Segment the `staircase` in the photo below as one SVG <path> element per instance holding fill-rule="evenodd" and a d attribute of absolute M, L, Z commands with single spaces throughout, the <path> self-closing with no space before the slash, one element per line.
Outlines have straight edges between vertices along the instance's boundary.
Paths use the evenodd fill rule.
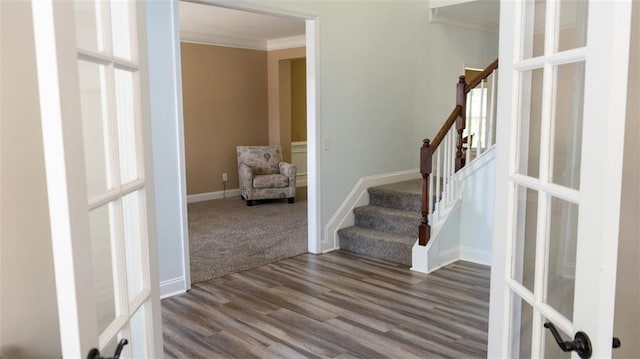
<path fill-rule="evenodd" d="M 418 235 L 418 227 L 421 217 L 422 179 L 413 180 L 368 188 L 369 205 L 354 208 L 355 226 L 343 228 L 338 231 L 341 249 L 391 262 L 411 265 L 412 257 L 412 248 Z"/>
<path fill-rule="evenodd" d="M 461 249 L 439 247 L 439 233 L 462 198 L 463 187 L 460 183 L 464 168 L 480 168 L 490 160 L 476 161 L 481 158 L 490 159 L 486 154 L 495 146 L 497 79 L 498 60 L 496 59 L 479 74 L 469 81 L 461 75 L 456 85 L 456 105 L 432 141 L 425 138 L 420 151 L 420 171 L 422 179 L 402 182 L 368 188 L 369 205 L 358 207 L 353 210 L 355 225 L 338 230 L 337 234 L 341 249 L 391 262 L 412 266 L 413 270 L 427 273 L 438 268 L 445 259 L 445 251 L 452 251 L 458 259 L 462 258 Z"/>

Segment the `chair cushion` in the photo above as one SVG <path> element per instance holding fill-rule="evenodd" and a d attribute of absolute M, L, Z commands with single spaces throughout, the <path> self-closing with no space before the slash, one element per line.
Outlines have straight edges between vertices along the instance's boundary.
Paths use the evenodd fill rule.
<path fill-rule="evenodd" d="M 289 186 L 289 180 L 287 176 L 279 174 L 270 174 L 268 175 L 259 175 L 255 176 L 253 180 L 253 184 L 254 188 L 260 188 L 258 189 L 269 188 L 281 188 Z"/>
<path fill-rule="evenodd" d="M 281 147 L 273 145 L 275 146 L 237 146 L 237 156 L 238 164 L 244 163 L 252 168 L 254 174 L 262 175 L 265 174 L 279 174 L 279 164 L 282 160 Z"/>

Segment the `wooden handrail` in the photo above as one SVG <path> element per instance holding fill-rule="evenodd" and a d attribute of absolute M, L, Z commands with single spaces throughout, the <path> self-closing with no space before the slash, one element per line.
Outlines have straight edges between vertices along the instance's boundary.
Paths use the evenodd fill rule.
<path fill-rule="evenodd" d="M 498 66 L 499 60 L 497 59 L 494 61 L 489 65 L 477 76 L 466 85 L 464 90 L 466 95 L 466 93 L 467 93 L 477 86 L 482 81 L 486 79 L 494 70 L 498 68 Z"/>
<path fill-rule="evenodd" d="M 456 88 L 456 105 L 432 141 L 428 139 L 423 140 L 420 152 L 420 170 L 423 180 L 422 192 L 421 221 L 419 228 L 419 245 L 426 246 L 430 238 L 431 230 L 428 217 L 429 215 L 429 201 L 431 201 L 429 194 L 430 175 L 432 171 L 433 155 L 436 150 L 452 127 L 455 123 L 457 135 L 455 166 L 456 172 L 465 166 L 464 149 L 465 140 L 463 134 L 466 124 L 466 100 L 467 94 L 489 76 L 498 68 L 498 59 L 496 59 L 467 85 L 465 76 L 460 76 Z"/>
<path fill-rule="evenodd" d="M 456 121 L 462 110 L 462 106 L 456 105 L 455 107 L 441 128 L 432 141 L 430 141 L 430 145 L 432 152 L 436 150 L 450 129 Z"/>

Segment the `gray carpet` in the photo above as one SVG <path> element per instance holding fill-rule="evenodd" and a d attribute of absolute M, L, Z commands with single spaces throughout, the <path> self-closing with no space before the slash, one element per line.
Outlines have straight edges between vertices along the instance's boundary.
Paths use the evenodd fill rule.
<path fill-rule="evenodd" d="M 284 201 L 260 201 L 250 208 L 238 197 L 188 204 L 190 262 L 192 283 L 204 281 L 227 274 L 244 270 L 307 252 L 307 201 L 298 201 L 294 204 L 289 204 Z"/>
<path fill-rule="evenodd" d="M 401 264 L 411 265 L 412 257 L 412 247 L 418 235 L 418 228 L 421 217 L 420 213 L 422 190 L 422 180 L 418 179 L 369 188 L 370 205 L 354 208 L 355 226 L 343 228 L 338 231 L 341 249 Z"/>

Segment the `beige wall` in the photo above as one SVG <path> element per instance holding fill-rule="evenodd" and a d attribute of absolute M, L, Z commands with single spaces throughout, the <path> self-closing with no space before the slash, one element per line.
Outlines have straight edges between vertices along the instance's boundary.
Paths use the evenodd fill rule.
<path fill-rule="evenodd" d="M 0 219 L 0 325 L 2 336 L 0 343 L 0 357 L 7 358 L 36 357 L 56 358 L 61 356 L 60 349 L 57 310 L 44 165 L 38 94 L 30 3 L 1 1 L 0 6 L 1 45 L 0 113 Z"/>
<path fill-rule="evenodd" d="M 614 358 L 640 358 L 640 347 L 637 342 L 640 337 L 640 223 L 640 157 L 638 157 L 640 150 L 638 139 L 640 135 L 640 69 L 638 65 L 640 61 L 640 3 L 634 3 L 629 74 L 629 80 L 627 112 L 627 122 L 625 130 L 625 141 L 622 192 L 621 215 L 618 258 L 617 287 L 616 300 L 616 312 L 614 326 L 614 335 L 619 336 L 622 342 L 622 347 L 614 351 Z"/>
<path fill-rule="evenodd" d="M 282 147 L 285 161 L 290 161 L 291 157 L 291 153 L 290 144 L 291 140 L 290 87 L 290 62 L 282 60 L 288 60 L 305 57 L 307 52 L 304 47 L 290 49 L 276 50 L 268 52 L 268 74 L 269 142 L 271 144 L 280 144 Z"/>
<path fill-rule="evenodd" d="M 239 145 L 265 145 L 269 143 L 269 136 L 267 98 L 267 52 L 261 51 L 185 43 L 181 43 L 186 162 L 187 194 L 194 194 L 223 190 L 222 173 L 229 173 L 228 189 L 238 188 L 236 153 L 235 147 Z"/>
<path fill-rule="evenodd" d="M 282 147 L 284 161 L 291 162 L 291 148 L 290 148 L 292 124 L 291 101 L 292 97 L 291 80 L 291 60 L 280 60 L 278 64 L 279 73 L 278 74 L 278 89 L 277 89 L 279 97 L 279 117 L 278 121 L 279 129 L 279 143 Z"/>
<path fill-rule="evenodd" d="M 306 90 L 306 58 L 290 60 L 291 82 L 291 141 L 293 142 L 306 141 L 307 137 Z"/>

